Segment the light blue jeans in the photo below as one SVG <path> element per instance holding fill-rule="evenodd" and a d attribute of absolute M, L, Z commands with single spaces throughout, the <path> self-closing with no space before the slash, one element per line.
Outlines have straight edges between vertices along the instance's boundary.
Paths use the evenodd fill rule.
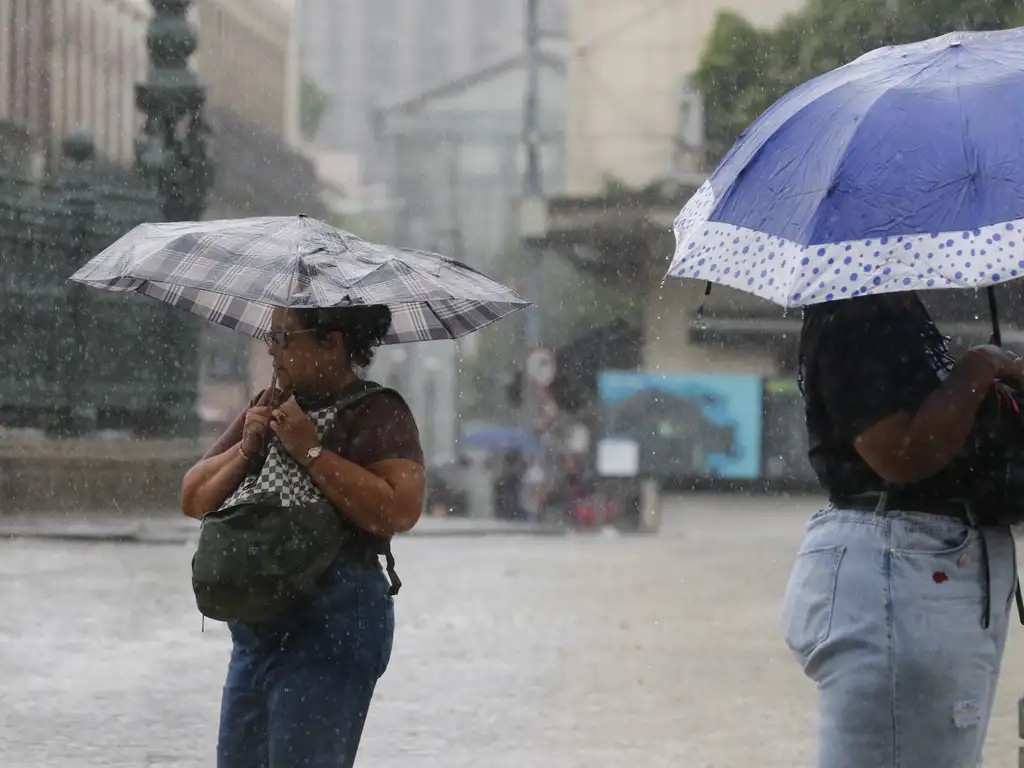
<path fill-rule="evenodd" d="M 1004 649 L 1016 578 L 1014 543 L 1009 528 L 974 529 L 955 519 L 912 512 L 877 513 L 839 510 L 829 507 L 812 516 L 785 593 L 783 619 L 787 643 L 819 691 L 819 768 L 975 768 L 980 762 Z"/>

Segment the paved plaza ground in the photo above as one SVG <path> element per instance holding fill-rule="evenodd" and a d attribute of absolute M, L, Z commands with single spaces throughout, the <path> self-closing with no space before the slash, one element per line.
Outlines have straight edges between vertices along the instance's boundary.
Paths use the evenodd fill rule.
<path fill-rule="evenodd" d="M 778 616 L 781 597 L 805 519 L 815 509 L 815 499 L 690 496 L 671 501 L 659 535 L 464 535 L 408 537 L 395 545 L 405 587 L 397 602 L 399 625 L 394 656 L 370 713 L 359 765 L 393 768 L 564 767 L 732 767 L 785 768 L 810 765 L 813 753 L 813 691 L 782 643 Z M 210 621 L 202 633 L 188 581 L 190 542 L 151 544 L 14 538 L 0 542 L 0 763 L 5 768 L 140 768 L 147 766 L 194 768 L 212 766 L 219 698 L 229 644 L 225 626 Z M 1017 765 L 1017 699 L 1024 694 L 1024 629 L 1013 626 L 985 765 L 1007 768 Z"/>

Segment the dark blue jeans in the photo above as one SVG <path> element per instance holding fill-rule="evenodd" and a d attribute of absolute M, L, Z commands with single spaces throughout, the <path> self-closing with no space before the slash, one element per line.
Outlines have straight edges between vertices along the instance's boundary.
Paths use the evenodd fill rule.
<path fill-rule="evenodd" d="M 334 768 L 353 765 L 374 688 L 389 663 L 394 633 L 394 611 L 389 584 L 375 556 L 340 557 L 327 572 L 319 589 L 281 616 L 260 624 L 230 623 L 233 645 L 222 701 L 217 764 L 219 768 Z"/>

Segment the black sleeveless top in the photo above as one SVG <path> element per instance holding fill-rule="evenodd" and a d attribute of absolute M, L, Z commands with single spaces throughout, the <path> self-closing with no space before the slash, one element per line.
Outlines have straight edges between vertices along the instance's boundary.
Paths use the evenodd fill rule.
<path fill-rule="evenodd" d="M 810 461 L 818 479 L 833 499 L 886 489 L 886 482 L 869 467 L 853 447 L 856 437 L 880 421 L 899 412 L 915 412 L 955 365 L 948 352 L 946 339 L 940 335 L 923 304 L 912 293 L 855 298 L 806 308 L 800 342 L 800 383 L 805 405 Z M 955 462 L 935 476 L 900 490 L 921 498 L 944 499 L 957 495 L 961 473 Z"/>

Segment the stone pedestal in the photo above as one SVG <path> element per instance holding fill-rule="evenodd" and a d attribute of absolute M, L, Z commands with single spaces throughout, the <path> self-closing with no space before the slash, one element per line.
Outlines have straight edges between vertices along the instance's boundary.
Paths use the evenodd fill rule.
<path fill-rule="evenodd" d="M 68 514 L 99 511 L 126 515 L 171 510 L 177 508 L 182 476 L 204 451 L 201 441 L 188 439 L 139 440 L 121 436 L 99 435 L 74 439 L 51 439 L 33 434 L 5 433 L 0 436 L 0 516 L 34 512 L 64 512 Z"/>

